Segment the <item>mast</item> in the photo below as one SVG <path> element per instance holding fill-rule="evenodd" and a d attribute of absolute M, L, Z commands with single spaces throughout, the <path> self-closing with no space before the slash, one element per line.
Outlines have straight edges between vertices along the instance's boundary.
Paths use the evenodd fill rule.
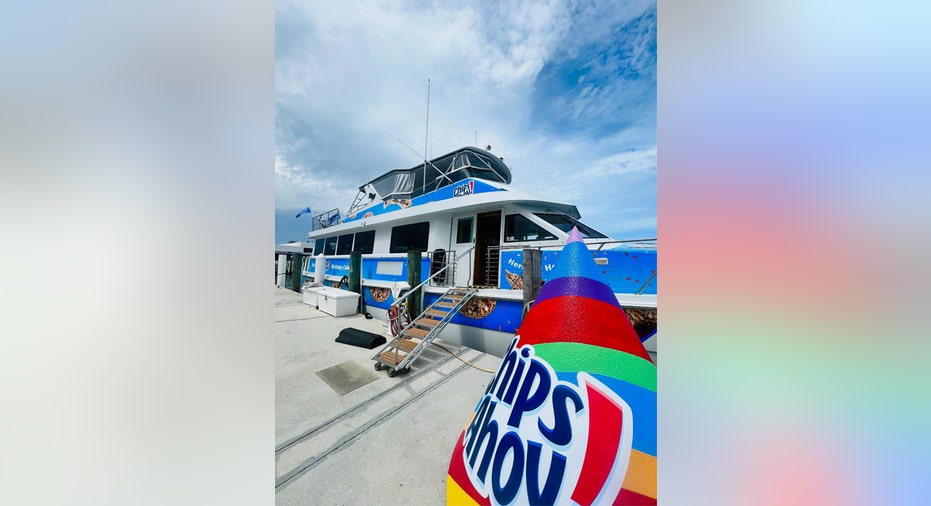
<path fill-rule="evenodd" d="M 428 77 L 428 87 L 427 102 L 426 121 L 425 138 L 424 159 L 423 172 L 422 193 L 425 193 L 426 176 L 427 158 L 428 133 L 429 129 L 429 112 L 430 90 L 430 80 Z"/>

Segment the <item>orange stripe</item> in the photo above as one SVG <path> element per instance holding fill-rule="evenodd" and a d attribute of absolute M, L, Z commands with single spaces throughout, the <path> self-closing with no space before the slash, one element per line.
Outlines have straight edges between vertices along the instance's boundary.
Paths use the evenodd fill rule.
<path fill-rule="evenodd" d="M 622 488 L 653 498 L 657 498 L 657 457 L 632 449 L 626 475 L 622 484 Z"/>

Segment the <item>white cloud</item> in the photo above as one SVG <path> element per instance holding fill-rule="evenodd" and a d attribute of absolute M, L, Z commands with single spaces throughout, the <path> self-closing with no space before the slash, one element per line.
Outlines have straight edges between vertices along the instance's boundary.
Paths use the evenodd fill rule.
<path fill-rule="evenodd" d="M 598 67 L 598 75 L 574 77 L 584 83 L 583 92 L 575 95 L 540 95 L 538 76 L 549 63 L 577 57 L 589 62 L 592 44 L 618 37 L 617 29 L 655 6 L 655 2 L 589 3 L 555 1 L 544 2 L 413 2 L 399 3 L 290 1 L 278 3 L 276 24 L 276 207 L 301 208 L 309 204 L 316 209 L 337 207 L 346 210 L 360 185 L 389 169 L 416 165 L 423 153 L 427 102 L 427 79 L 431 79 L 428 156 L 435 157 L 467 144 L 489 145 L 513 168 L 515 184 L 542 197 L 577 204 L 586 215 L 584 199 L 609 201 L 614 178 L 644 174 L 648 190 L 655 192 L 655 118 L 628 122 L 619 128 L 554 129 L 544 124 L 556 119 L 538 115 L 540 103 L 561 104 L 577 126 L 614 117 L 619 109 L 637 118 L 642 110 L 651 115 L 656 102 L 645 103 L 637 83 L 610 75 L 623 64 L 655 69 L 655 55 L 648 48 L 655 33 L 616 40 L 626 46 L 623 55 Z M 553 185 L 568 172 L 577 176 L 572 181 Z M 654 172 L 647 171 L 651 150 Z"/>
<path fill-rule="evenodd" d="M 339 206 L 324 204 L 352 196 L 347 197 L 346 189 L 334 186 L 331 182 L 315 177 L 312 168 L 308 170 L 289 166 L 276 155 L 275 164 L 275 179 L 276 207 L 280 209 L 301 209 L 308 205 L 312 205 L 315 211 L 334 208 Z M 324 206 L 317 207 L 317 201 Z"/>
<path fill-rule="evenodd" d="M 655 147 L 620 152 L 595 161 L 588 166 L 581 174 L 583 178 L 598 178 L 621 177 L 634 178 L 655 176 L 656 168 L 656 151 Z"/>

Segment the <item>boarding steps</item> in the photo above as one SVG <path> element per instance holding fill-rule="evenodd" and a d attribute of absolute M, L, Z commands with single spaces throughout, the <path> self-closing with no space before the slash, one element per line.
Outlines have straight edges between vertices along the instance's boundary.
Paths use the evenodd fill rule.
<path fill-rule="evenodd" d="M 452 287 L 448 290 L 416 318 L 407 325 L 372 358 L 375 362 L 375 370 L 387 369 L 389 378 L 401 372 L 407 372 L 413 362 L 422 352 L 442 331 L 451 320 L 475 294 L 477 290 L 473 288 Z"/>

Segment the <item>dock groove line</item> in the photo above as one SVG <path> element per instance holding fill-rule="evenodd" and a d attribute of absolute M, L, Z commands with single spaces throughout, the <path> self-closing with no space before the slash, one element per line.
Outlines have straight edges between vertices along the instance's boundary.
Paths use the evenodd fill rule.
<path fill-rule="evenodd" d="M 390 419 L 402 409 L 408 405 L 418 400 L 463 371 L 467 370 L 467 365 L 461 365 L 456 369 L 452 371 L 411 398 L 385 412 L 377 418 L 352 431 L 339 441 L 316 457 L 312 457 L 289 472 L 276 481 L 275 489 L 276 493 L 299 477 L 312 469 L 324 460 L 370 430 Z"/>
<path fill-rule="evenodd" d="M 369 406 L 382 398 L 386 395 L 409 384 L 420 377 L 450 361 L 452 357 L 446 357 L 433 363 L 431 367 L 419 370 L 413 374 L 408 374 L 405 378 L 386 390 L 375 395 L 363 401 L 349 409 L 318 425 L 310 429 L 299 435 L 288 440 L 276 447 L 275 452 L 276 456 L 291 446 L 298 443 L 320 431 L 327 428 L 340 420 L 357 412 Z"/>

